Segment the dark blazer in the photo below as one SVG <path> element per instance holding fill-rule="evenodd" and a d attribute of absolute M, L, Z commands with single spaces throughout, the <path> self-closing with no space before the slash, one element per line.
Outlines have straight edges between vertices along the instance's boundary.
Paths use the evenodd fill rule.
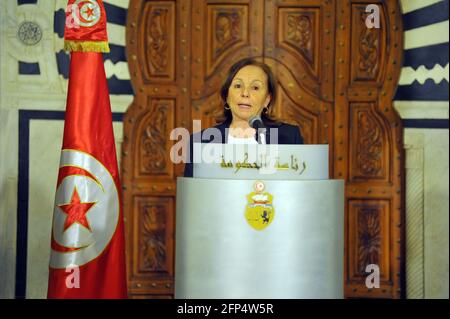
<path fill-rule="evenodd" d="M 211 143 L 209 142 L 226 144 L 228 137 L 228 129 L 230 124 L 229 122 L 225 122 L 213 127 L 220 131 L 221 135 L 221 140 L 209 135 L 207 128 L 199 133 L 194 134 L 190 136 L 189 147 L 190 161 L 185 165 L 184 176 L 187 177 L 193 177 L 193 142 L 200 142 L 200 138 L 202 143 Z M 267 128 L 266 133 L 266 143 L 270 145 L 270 136 L 271 128 L 278 128 L 278 144 L 303 144 L 303 139 L 298 126 L 296 126 L 284 123 L 272 124 L 265 123 Z"/>

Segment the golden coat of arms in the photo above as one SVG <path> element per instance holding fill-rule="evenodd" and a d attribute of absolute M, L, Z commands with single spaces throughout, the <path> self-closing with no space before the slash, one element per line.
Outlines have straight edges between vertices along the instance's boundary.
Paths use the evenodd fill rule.
<path fill-rule="evenodd" d="M 247 221 L 254 229 L 259 230 L 265 229 L 273 220 L 275 215 L 275 211 L 273 205 L 272 206 L 273 196 L 269 193 L 264 191 L 266 185 L 261 181 L 256 181 L 254 185 L 254 191 L 247 195 L 247 203 L 245 212 L 245 216 Z"/>

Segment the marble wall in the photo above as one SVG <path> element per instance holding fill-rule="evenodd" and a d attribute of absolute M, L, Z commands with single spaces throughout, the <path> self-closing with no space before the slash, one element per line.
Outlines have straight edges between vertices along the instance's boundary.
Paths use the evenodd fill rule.
<path fill-rule="evenodd" d="M 394 105 L 403 120 L 404 130 L 404 144 L 406 159 L 405 167 L 406 177 L 406 292 L 407 298 L 449 298 L 449 171 L 448 167 L 449 145 L 448 121 L 449 117 L 449 36 L 448 32 L 449 22 L 449 0 L 402 0 L 405 54 L 401 76 Z"/>

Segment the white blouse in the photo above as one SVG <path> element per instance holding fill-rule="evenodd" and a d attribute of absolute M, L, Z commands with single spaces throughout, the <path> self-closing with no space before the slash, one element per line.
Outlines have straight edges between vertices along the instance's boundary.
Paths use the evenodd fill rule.
<path fill-rule="evenodd" d="M 245 138 L 241 138 L 235 137 L 230 134 L 228 134 L 227 144 L 258 144 L 255 138 L 251 137 Z"/>

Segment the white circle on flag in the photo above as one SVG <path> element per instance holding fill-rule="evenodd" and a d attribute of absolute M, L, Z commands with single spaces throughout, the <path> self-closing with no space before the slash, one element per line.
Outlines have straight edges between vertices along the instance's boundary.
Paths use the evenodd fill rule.
<path fill-rule="evenodd" d="M 68 174 L 63 177 L 56 191 L 52 233 L 52 245 L 50 261 L 50 268 L 65 268 L 70 265 L 82 266 L 99 256 L 106 249 L 114 234 L 118 224 L 120 211 L 118 190 L 111 174 L 99 161 L 89 154 L 74 150 L 64 149 L 61 154 L 60 167 L 72 167 L 80 171 L 86 172 L 86 174 Z M 74 221 L 68 228 L 66 221 L 68 214 L 64 212 L 61 206 L 71 204 L 75 189 L 79 198 L 79 203 L 93 203 L 85 215 L 88 225 L 83 225 Z"/>
<path fill-rule="evenodd" d="M 101 12 L 100 7 L 96 0 L 77 0 L 74 4 L 76 10 L 72 10 L 72 16 L 76 22 L 77 21 L 79 25 L 85 27 L 89 27 L 93 26 L 99 22 L 101 16 Z"/>

